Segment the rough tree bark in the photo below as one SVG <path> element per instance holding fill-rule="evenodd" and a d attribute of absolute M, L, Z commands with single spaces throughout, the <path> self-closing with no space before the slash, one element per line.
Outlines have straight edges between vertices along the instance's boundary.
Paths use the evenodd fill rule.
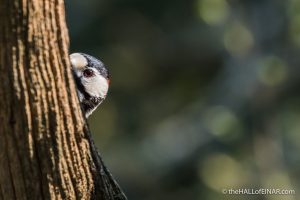
<path fill-rule="evenodd" d="M 68 51 L 68 34 L 65 21 L 64 0 L 0 0 L 0 200 L 25 199 L 127 199 L 101 161 L 90 138 L 90 134 L 80 108 L 69 66 Z"/>

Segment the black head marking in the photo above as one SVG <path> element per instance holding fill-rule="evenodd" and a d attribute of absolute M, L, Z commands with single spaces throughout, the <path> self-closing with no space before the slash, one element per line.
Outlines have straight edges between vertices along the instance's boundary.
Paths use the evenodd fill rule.
<path fill-rule="evenodd" d="M 88 63 L 88 67 L 91 67 L 97 69 L 100 73 L 101 75 L 107 79 L 110 79 L 110 75 L 108 70 L 102 62 L 96 58 L 92 56 L 82 53 L 79 54 L 83 55 L 86 58 Z"/>
<path fill-rule="evenodd" d="M 73 75 L 75 82 L 76 85 L 79 92 L 83 95 L 85 99 L 90 99 L 91 97 L 86 91 L 84 88 L 84 87 L 79 77 L 78 78 L 73 70 Z"/>

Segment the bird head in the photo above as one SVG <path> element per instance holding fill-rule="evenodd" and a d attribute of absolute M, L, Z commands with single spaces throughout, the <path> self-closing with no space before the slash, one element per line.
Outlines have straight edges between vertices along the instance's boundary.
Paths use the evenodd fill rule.
<path fill-rule="evenodd" d="M 86 117 L 88 117 L 102 102 L 106 97 L 108 91 L 110 80 L 109 72 L 103 63 L 99 60 L 92 56 L 82 53 L 74 53 L 70 55 L 70 59 L 72 68 L 73 75 L 76 83 L 79 100 L 85 112 Z"/>

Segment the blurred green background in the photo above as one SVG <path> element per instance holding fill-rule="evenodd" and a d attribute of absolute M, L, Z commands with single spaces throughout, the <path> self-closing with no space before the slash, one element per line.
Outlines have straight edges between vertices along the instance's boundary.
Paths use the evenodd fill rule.
<path fill-rule="evenodd" d="M 88 53 L 103 60 L 109 68 L 112 74 L 111 87 L 107 99 L 89 120 L 93 135 L 107 165 L 131 200 L 171 200 L 260 199 L 274 200 L 293 199 L 300 199 L 300 156 L 300 65 L 300 0 L 104 0 L 66 1 L 68 23 L 71 39 L 71 51 Z M 296 190 L 296 195 L 278 196 L 230 196 L 222 195 L 222 190 L 232 188 L 269 188 L 292 189 Z"/>

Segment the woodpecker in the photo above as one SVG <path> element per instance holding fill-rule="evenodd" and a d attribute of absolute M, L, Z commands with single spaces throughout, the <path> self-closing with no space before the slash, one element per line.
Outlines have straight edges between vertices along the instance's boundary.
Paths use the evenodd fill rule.
<path fill-rule="evenodd" d="M 92 113 L 103 101 L 106 97 L 108 90 L 110 81 L 110 77 L 109 72 L 103 62 L 99 60 L 92 56 L 82 53 L 74 53 L 70 55 L 70 60 L 72 68 L 72 72 L 74 77 L 75 83 L 77 87 L 77 91 L 80 103 L 83 110 L 86 118 L 88 118 Z"/>

